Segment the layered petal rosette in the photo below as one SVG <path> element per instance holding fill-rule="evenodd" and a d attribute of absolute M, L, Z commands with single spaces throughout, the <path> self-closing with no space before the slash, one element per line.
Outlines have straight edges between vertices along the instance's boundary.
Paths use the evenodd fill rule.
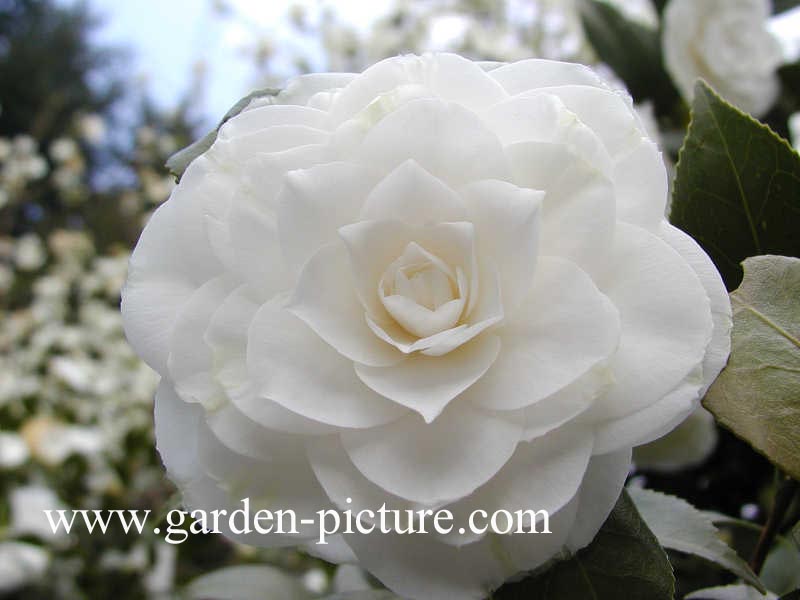
<path fill-rule="evenodd" d="M 618 498 L 630 464 L 631 448 L 666 434 L 687 416 L 725 363 L 729 349 L 730 306 L 718 273 L 696 242 L 666 223 L 667 175 L 656 145 L 648 138 L 628 98 L 609 88 L 588 67 L 541 60 L 487 66 L 449 54 L 389 58 L 360 73 L 300 76 L 272 99 L 256 101 L 222 126 L 211 149 L 191 163 L 169 200 L 154 213 L 133 254 L 122 306 L 128 338 L 144 359 L 163 376 L 156 400 L 156 440 L 165 465 L 191 508 L 237 508 L 245 496 L 255 508 L 290 509 L 312 518 L 317 510 L 448 509 L 456 516 L 453 534 L 344 533 L 319 546 L 313 525 L 288 535 L 226 534 L 256 545 L 302 545 L 334 562 L 356 561 L 402 596 L 428 599 L 481 598 L 510 577 L 539 566 L 564 549 L 576 551 L 591 541 Z M 551 534 L 458 533 L 475 510 L 549 510 Z"/>
<path fill-rule="evenodd" d="M 771 12 L 771 0 L 670 0 L 664 11 L 662 43 L 665 65 L 684 98 L 690 102 L 693 96 L 693 89 L 697 78 L 703 78 L 729 101 L 757 117 L 764 115 L 774 105 L 780 90 L 780 82 L 776 71 L 783 61 L 780 43 L 768 29 L 767 22 Z"/>

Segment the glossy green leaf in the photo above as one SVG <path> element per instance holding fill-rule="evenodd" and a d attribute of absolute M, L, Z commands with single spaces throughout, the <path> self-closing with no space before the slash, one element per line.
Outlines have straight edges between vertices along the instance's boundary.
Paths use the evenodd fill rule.
<path fill-rule="evenodd" d="M 776 540 L 765 561 L 761 574 L 761 579 L 765 586 L 779 594 L 786 594 L 800 587 L 800 553 L 797 548 L 789 539 L 782 537 Z"/>
<path fill-rule="evenodd" d="M 800 7 L 800 0 L 773 0 L 773 13 L 776 14 L 790 10 L 795 8 Z"/>
<path fill-rule="evenodd" d="M 327 596 L 322 600 L 401 600 L 403 599 L 386 590 L 371 589 L 373 590 L 363 590 L 341 593 Z"/>
<path fill-rule="evenodd" d="M 266 598 L 279 598 L 283 600 L 311 600 L 311 596 L 303 587 L 297 579 L 274 567 L 263 565 L 241 565 L 216 570 L 190 581 L 180 598 L 187 600 L 262 600 Z"/>
<path fill-rule="evenodd" d="M 172 155 L 167 161 L 165 165 L 178 182 L 188 166 L 192 161 L 210 148 L 216 139 L 220 127 L 228 120 L 242 112 L 252 101 L 277 95 L 280 90 L 270 89 L 265 89 L 252 92 L 237 102 L 224 116 L 216 128 L 197 141 Z"/>
<path fill-rule="evenodd" d="M 668 2 L 668 0 L 652 0 L 652 3 L 654 7 L 658 14 L 659 14 L 663 13 L 664 9 L 665 9 Z"/>
<path fill-rule="evenodd" d="M 748 585 L 742 584 L 735 585 L 721 586 L 698 590 L 685 596 L 684 600 L 776 600 L 777 596 L 771 592 L 764 595 L 758 590 Z"/>
<path fill-rule="evenodd" d="M 714 563 L 730 571 L 754 587 L 764 591 L 762 584 L 743 559 L 719 537 L 719 532 L 709 517 L 682 499 L 651 490 L 631 488 L 628 492 L 640 514 L 663 547 L 698 556 Z"/>
<path fill-rule="evenodd" d="M 591 544 L 569 558 L 556 563 L 548 569 L 537 572 L 519 582 L 503 586 L 492 596 L 492 600 L 620 600 L 672 600 L 674 593 L 674 578 L 671 565 L 664 551 L 638 512 L 628 493 L 624 490 L 611 514 Z"/>
<path fill-rule="evenodd" d="M 763 254 L 800 255 L 800 156 L 782 139 L 765 126 L 724 101 L 703 82 L 697 82 L 692 110 L 692 119 L 687 136 L 679 156 L 670 219 L 672 223 L 693 237 L 708 253 L 720 271 L 730 291 L 740 284 L 742 273 L 740 263 L 747 257 Z"/>
<path fill-rule="evenodd" d="M 628 19 L 614 6 L 602 0 L 582 0 L 579 4 L 581 18 L 584 30 L 588 39 L 601 61 L 611 67 L 619 78 L 623 80 L 634 99 L 640 101 L 649 99 L 656 103 L 657 110 L 667 110 L 678 98 L 678 94 L 663 67 L 660 39 L 658 31 Z"/>
<path fill-rule="evenodd" d="M 758 577 L 766 588 L 780 594 L 785 593 L 800 586 L 800 553 L 790 537 L 777 535 Z M 741 543 L 745 542 L 745 547 L 752 549 L 761 533 L 762 526 L 753 522 L 710 511 L 701 511 L 702 515 Z M 744 542 L 748 539 L 741 534 L 749 534 L 750 541 Z"/>
<path fill-rule="evenodd" d="M 733 313 L 732 350 L 728 365 L 708 391 L 703 403 L 715 416 L 720 423 L 748 442 L 775 464 L 796 479 L 800 479 L 800 355 L 800 259 L 776 256 L 759 256 L 744 260 L 744 279 L 741 286 L 731 294 Z"/>

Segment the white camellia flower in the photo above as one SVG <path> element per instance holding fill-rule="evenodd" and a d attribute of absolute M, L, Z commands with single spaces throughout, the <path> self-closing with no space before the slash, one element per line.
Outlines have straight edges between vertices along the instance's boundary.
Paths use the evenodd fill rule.
<path fill-rule="evenodd" d="M 776 100 L 780 86 L 776 72 L 782 61 L 780 42 L 765 28 L 770 12 L 770 0 L 670 0 L 664 12 L 662 41 L 665 65 L 681 93 L 687 101 L 691 101 L 696 78 L 703 78 L 728 101 L 757 117 L 767 112 Z"/>
<path fill-rule="evenodd" d="M 389 58 L 360 73 L 299 76 L 270 101 L 257 100 L 223 125 L 213 146 L 190 164 L 169 200 L 154 213 L 132 256 L 122 305 L 127 336 L 142 357 L 163 376 L 156 398 L 156 437 L 165 465 L 191 508 L 240 508 L 244 496 L 257 508 L 290 509 L 310 518 L 321 509 L 449 509 L 456 517 L 452 534 L 341 534 L 328 545 L 316 545 L 317 526 L 300 525 L 296 535 L 227 535 L 255 545 L 302 545 L 334 562 L 357 562 L 402 596 L 427 599 L 480 598 L 512 576 L 542 564 L 564 549 L 576 550 L 590 543 L 615 504 L 629 469 L 632 447 L 656 439 L 682 422 L 724 365 L 729 351 L 730 303 L 717 271 L 696 243 L 664 220 L 668 181 L 660 153 L 645 132 L 628 98 L 608 88 L 589 68 L 541 60 L 486 65 L 449 54 Z M 472 510 L 548 510 L 552 534 L 457 533 Z"/>

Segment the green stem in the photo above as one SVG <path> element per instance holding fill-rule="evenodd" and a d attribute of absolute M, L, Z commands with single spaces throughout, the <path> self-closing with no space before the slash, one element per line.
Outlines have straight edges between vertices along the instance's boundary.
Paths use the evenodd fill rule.
<path fill-rule="evenodd" d="M 772 510 L 763 529 L 750 562 L 751 568 L 756 574 L 760 573 L 767 555 L 774 542 L 776 536 L 798 488 L 798 482 L 789 477 L 784 477 L 779 485 L 775 495 Z"/>

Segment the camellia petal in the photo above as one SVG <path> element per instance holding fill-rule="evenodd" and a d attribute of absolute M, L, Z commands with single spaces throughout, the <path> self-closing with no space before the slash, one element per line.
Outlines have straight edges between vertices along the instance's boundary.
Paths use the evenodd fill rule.
<path fill-rule="evenodd" d="M 359 382 L 351 362 L 325 343 L 305 323 L 285 309 L 285 299 L 277 298 L 260 307 L 249 329 L 247 352 L 248 372 L 258 386 L 258 393 L 296 413 L 327 424 L 351 428 L 372 427 L 390 422 L 403 415 L 408 410 L 384 398 Z"/>
<path fill-rule="evenodd" d="M 531 284 L 539 250 L 540 208 L 544 193 L 524 188 L 519 188 L 506 182 L 487 180 L 468 185 L 462 191 L 471 221 L 475 224 L 478 250 L 478 255 L 483 261 L 490 262 L 498 271 L 502 301 L 508 314 L 519 305 Z"/>
<path fill-rule="evenodd" d="M 287 310 L 304 321 L 324 340 L 339 352 L 356 363 L 378 367 L 384 367 L 399 362 L 404 357 L 396 348 L 375 336 L 368 326 L 364 314 L 364 310 L 355 292 L 346 249 L 339 240 L 319 250 L 303 269 Z"/>
<path fill-rule="evenodd" d="M 423 225 L 443 222 L 462 221 L 466 220 L 466 212 L 462 201 L 449 187 L 428 172 L 413 160 L 410 159 L 400 165 L 385 178 L 371 191 L 361 212 L 361 218 L 365 220 L 400 220 L 412 225 Z"/>
<path fill-rule="evenodd" d="M 361 381 L 376 392 L 416 411 L 429 423 L 437 418 L 448 403 L 482 377 L 496 359 L 502 347 L 498 336 L 486 335 L 441 356 L 432 356 L 416 354 L 394 365 L 386 367 L 372 367 L 360 364 L 356 365 L 356 372 Z"/>
<path fill-rule="evenodd" d="M 525 91 L 559 86 L 574 85 L 582 85 L 606 88 L 599 76 L 591 69 L 583 65 L 556 61 L 537 59 L 528 59 L 504 65 L 491 71 L 490 76 L 501 84 L 509 95 L 516 95 Z"/>
<path fill-rule="evenodd" d="M 605 273 L 596 275 L 599 288 L 610 298 L 619 311 L 622 329 L 619 348 L 611 363 L 616 379 L 615 385 L 592 406 L 592 413 L 603 419 L 624 417 L 648 406 L 668 393 L 690 374 L 694 367 L 702 362 L 712 334 L 712 322 L 709 299 L 696 273 L 679 254 L 659 238 L 643 229 L 630 225 L 618 223 L 613 254 Z"/>
<path fill-rule="evenodd" d="M 577 551 L 589 544 L 611 512 L 618 499 L 631 466 L 631 449 L 626 449 L 611 453 L 594 455 L 589 462 L 578 496 L 576 519 L 572 527 L 566 546 L 573 552 Z"/>
<path fill-rule="evenodd" d="M 480 510 L 487 512 L 504 510 L 513 514 L 530 510 L 534 507 L 533 513 L 542 510 L 552 515 L 567 505 L 579 490 L 592 454 L 593 438 L 591 431 L 566 427 L 550 433 L 531 442 L 521 442 L 513 456 L 498 474 L 466 499 L 448 506 L 458 520 L 466 524 L 466 517 Z M 528 517 L 519 521 L 515 527 L 529 528 L 532 523 Z M 486 533 L 505 533 L 505 531 L 492 531 L 491 523 Z"/>
<path fill-rule="evenodd" d="M 513 454 L 521 433 L 521 426 L 502 415 L 465 406 L 444 412 L 433 422 L 423 426 L 421 417 L 412 414 L 385 426 L 342 432 L 342 441 L 347 452 L 356 467 L 369 479 L 384 489 L 402 498 L 428 504 L 457 500 L 471 493 L 495 475 Z"/>
<path fill-rule="evenodd" d="M 375 175 L 365 166 L 349 163 L 335 162 L 315 166 L 310 169 L 291 171 L 286 175 L 283 189 L 278 200 L 277 223 L 280 242 L 284 257 L 292 270 L 299 270 L 304 264 L 319 248 L 338 239 L 337 229 L 353 221 L 357 216 L 374 182 Z"/>
<path fill-rule="evenodd" d="M 477 110 L 499 101 L 506 97 L 503 88 L 487 75 L 473 62 L 453 54 L 434 54 L 423 56 L 405 56 L 382 61 L 372 66 L 343 90 L 332 112 L 335 121 L 340 122 L 350 118 L 386 93 L 403 86 L 424 86 L 434 95 L 445 101 L 458 103 L 472 110 Z"/>
<path fill-rule="evenodd" d="M 519 142 L 506 147 L 515 175 L 517 185 L 545 191 L 540 217 L 541 227 L 540 254 L 566 257 L 581 265 L 604 264 L 611 246 L 616 215 L 613 182 L 582 159 L 568 151 L 564 145 L 540 142 Z"/>
<path fill-rule="evenodd" d="M 532 404 L 562 389 L 601 363 L 610 359 L 616 349 L 620 333 L 619 318 L 615 308 L 600 292 L 587 274 L 568 261 L 548 257 L 541 259 L 533 286 L 519 311 L 503 331 L 503 351 L 489 371 L 468 392 L 469 399 L 474 404 L 495 410 L 519 409 Z"/>
<path fill-rule="evenodd" d="M 170 200 L 157 209 L 144 231 L 131 257 L 126 284 L 122 291 L 121 307 L 126 336 L 141 357 L 153 368 L 164 375 L 167 371 L 167 360 L 170 334 L 179 309 L 197 288 L 210 279 L 222 273 L 222 267 L 213 252 L 206 236 L 201 203 L 194 196 L 201 193 L 205 172 L 212 167 L 206 158 L 201 157 L 192 163 L 184 175 L 184 184 L 174 191 Z"/>
<path fill-rule="evenodd" d="M 478 179 L 509 179 L 509 168 L 496 135 L 482 123 L 477 116 L 458 104 L 446 103 L 440 100 L 422 99 L 410 101 L 385 117 L 367 133 L 360 150 L 360 157 L 366 162 L 388 170 L 393 169 L 409 159 L 415 160 L 420 166 L 454 187 Z M 396 140 L 391 144 L 385 144 L 386 139 Z"/>
<path fill-rule="evenodd" d="M 186 401 L 198 402 L 211 409 L 219 403 L 222 392 L 213 376 L 212 363 L 212 349 L 205 343 L 204 334 L 214 313 L 222 302 L 237 285 L 237 281 L 230 277 L 219 277 L 209 281 L 197 290 L 182 308 L 178 316 L 173 330 L 168 361 L 169 374 L 179 395 Z"/>
<path fill-rule="evenodd" d="M 704 384 L 699 395 L 703 395 L 725 365 L 731 348 L 732 311 L 727 291 L 720 275 L 709 257 L 692 238 L 664 221 L 656 233 L 682 256 L 697 274 L 709 298 L 713 325 L 712 338 L 707 348 L 703 363 L 703 376 Z"/>

